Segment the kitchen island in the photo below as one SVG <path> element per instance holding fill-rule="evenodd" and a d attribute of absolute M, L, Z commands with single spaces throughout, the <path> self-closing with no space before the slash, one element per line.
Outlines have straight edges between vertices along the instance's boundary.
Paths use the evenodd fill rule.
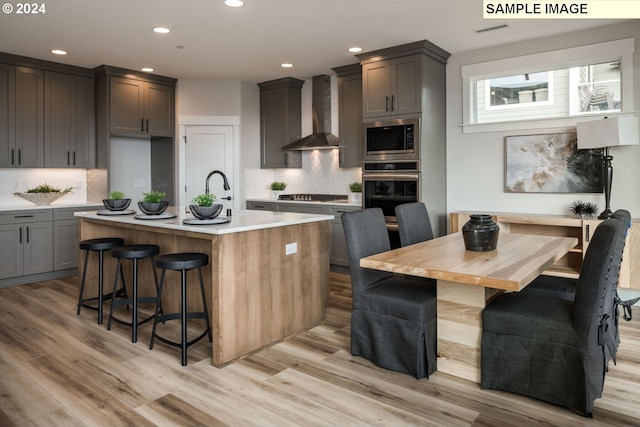
<path fill-rule="evenodd" d="M 170 207 L 166 212 L 176 214 L 175 219 L 137 219 L 135 215 L 100 215 L 97 211 L 77 213 L 81 240 L 104 237 L 123 237 L 126 244 L 157 244 L 161 254 L 180 252 L 202 252 L 209 255 L 209 265 L 202 269 L 212 329 L 212 365 L 220 367 L 306 329 L 313 327 L 323 321 L 329 286 L 329 222 L 334 216 L 328 215 L 248 211 L 234 212 L 229 223 L 214 225 L 185 225 L 182 221 L 194 218 L 181 207 Z M 168 272 L 168 283 L 163 292 L 163 306 L 169 313 L 180 306 L 179 274 Z M 141 262 L 138 270 L 140 295 L 155 295 L 150 262 Z M 197 273 L 190 273 L 188 277 L 189 310 L 200 311 L 202 306 L 198 300 Z M 105 289 L 112 290 L 116 262 L 108 255 L 105 259 Z M 88 269 L 87 295 L 97 294 L 97 266 L 90 262 Z M 130 292 L 131 266 L 126 264 L 125 277 Z"/>

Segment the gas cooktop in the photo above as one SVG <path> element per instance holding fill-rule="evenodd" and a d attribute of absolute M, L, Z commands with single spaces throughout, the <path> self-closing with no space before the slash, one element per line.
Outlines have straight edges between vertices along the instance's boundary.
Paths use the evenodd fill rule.
<path fill-rule="evenodd" d="M 279 200 L 298 201 L 304 201 L 327 202 L 348 202 L 348 195 L 317 194 L 283 194 L 279 196 Z"/>

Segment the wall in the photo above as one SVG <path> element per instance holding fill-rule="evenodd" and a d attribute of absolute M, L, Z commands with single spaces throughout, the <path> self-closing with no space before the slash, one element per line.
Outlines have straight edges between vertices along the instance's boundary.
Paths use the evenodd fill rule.
<path fill-rule="evenodd" d="M 450 57 L 447 66 L 447 208 L 449 212 L 462 210 L 481 211 L 496 211 L 555 214 L 568 214 L 571 201 L 580 200 L 596 203 L 602 211 L 605 203 L 603 194 L 517 194 L 504 192 L 504 137 L 511 135 L 562 132 L 576 129 L 550 129 L 468 134 L 462 134 L 462 85 L 460 66 L 560 49 L 632 37 L 636 37 L 636 44 L 640 39 L 640 26 L 636 20 L 625 23 L 561 35 L 455 54 Z M 611 201 L 612 209 L 627 208 L 635 218 L 640 216 L 640 195 L 636 188 L 640 178 L 640 146 L 629 146 L 612 149 L 614 173 Z M 634 56 L 634 105 L 640 106 L 640 54 L 637 47 Z"/>
<path fill-rule="evenodd" d="M 311 193 L 348 194 L 348 184 L 361 179 L 361 168 L 342 169 L 338 165 L 338 150 L 317 150 L 303 152 L 303 167 L 299 169 L 260 169 L 259 87 L 254 83 L 236 81 L 180 80 L 177 87 L 177 116 L 240 116 L 240 137 L 239 158 L 236 163 L 240 170 L 237 187 L 239 191 L 234 196 L 240 199 L 240 206 L 244 209 L 246 199 L 271 197 L 271 193 L 266 186 L 273 181 L 284 181 L 288 183 L 286 193 Z M 303 85 L 302 94 L 302 119 L 301 128 L 303 137 L 312 132 L 311 109 L 312 85 L 310 80 Z M 332 132 L 338 136 L 337 80 L 332 75 Z"/>

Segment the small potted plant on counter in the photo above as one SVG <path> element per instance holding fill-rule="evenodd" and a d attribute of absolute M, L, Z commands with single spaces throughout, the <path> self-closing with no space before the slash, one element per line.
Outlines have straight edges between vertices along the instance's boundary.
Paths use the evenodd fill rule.
<path fill-rule="evenodd" d="M 362 199 L 362 186 L 361 182 L 353 182 L 349 184 L 349 191 L 350 189 L 349 199 L 350 203 L 361 203 Z"/>
<path fill-rule="evenodd" d="M 278 199 L 280 194 L 284 191 L 287 185 L 285 182 L 272 182 L 269 187 L 271 189 L 272 193 L 272 197 L 277 200 Z"/>
<path fill-rule="evenodd" d="M 130 198 L 125 198 L 125 193 L 121 191 L 112 191 L 109 195 L 109 199 L 103 199 L 103 203 L 106 209 L 113 211 L 122 211 L 128 208 L 130 204 L 131 200 Z"/>
<path fill-rule="evenodd" d="M 190 210 L 195 217 L 202 220 L 215 218 L 219 215 L 222 210 L 223 206 L 222 204 L 213 204 L 216 200 L 216 195 L 208 193 L 204 193 L 199 195 L 194 198 L 189 206 Z"/>
<path fill-rule="evenodd" d="M 48 205 L 68 193 L 73 189 L 69 187 L 63 190 L 53 187 L 45 183 L 29 189 L 25 192 L 12 193 L 15 195 L 38 205 Z"/>
<path fill-rule="evenodd" d="M 161 214 L 165 211 L 169 204 L 169 202 L 164 200 L 166 193 L 158 191 L 151 191 L 147 193 L 143 193 L 143 200 L 138 202 L 138 206 L 143 213 L 149 215 L 157 215 Z"/>

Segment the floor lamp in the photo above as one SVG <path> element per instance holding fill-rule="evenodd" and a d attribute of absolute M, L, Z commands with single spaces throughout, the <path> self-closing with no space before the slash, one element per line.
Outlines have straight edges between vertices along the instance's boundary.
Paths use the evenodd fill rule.
<path fill-rule="evenodd" d="M 620 116 L 622 117 L 607 118 L 584 122 L 577 123 L 577 149 L 604 149 L 602 160 L 602 175 L 606 206 L 604 211 L 599 215 L 598 219 L 606 219 L 611 217 L 610 201 L 613 172 L 612 162 L 613 158 L 608 152 L 611 147 L 626 145 L 638 145 L 640 141 L 638 123 L 638 118 L 634 116 Z"/>

